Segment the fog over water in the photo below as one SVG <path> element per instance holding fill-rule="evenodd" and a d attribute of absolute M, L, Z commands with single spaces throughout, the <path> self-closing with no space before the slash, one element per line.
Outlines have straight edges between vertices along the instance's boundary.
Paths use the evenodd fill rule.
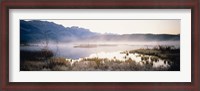
<path fill-rule="evenodd" d="M 88 57 L 93 54 L 101 53 L 102 52 L 107 53 L 112 52 L 123 51 L 127 51 L 142 48 L 151 48 L 155 47 L 159 45 L 169 46 L 173 46 L 179 48 L 180 46 L 180 41 L 163 41 L 161 42 L 90 42 L 86 43 L 84 42 L 80 43 L 82 42 L 60 43 L 49 43 L 48 48 L 54 52 L 55 56 L 59 57 L 63 57 L 73 59 L 77 59 L 81 58 Z M 41 50 L 45 46 L 41 44 L 30 44 L 30 46 L 20 46 L 20 50 L 32 50 L 30 51 Z M 90 47 L 84 47 L 86 46 L 92 46 Z"/>

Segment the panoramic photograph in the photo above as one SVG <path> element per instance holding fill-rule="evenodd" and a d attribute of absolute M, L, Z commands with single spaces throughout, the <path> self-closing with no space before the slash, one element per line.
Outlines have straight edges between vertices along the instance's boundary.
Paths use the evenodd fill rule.
<path fill-rule="evenodd" d="M 177 19 L 140 19 L 75 19 L 25 19 L 20 21 L 20 71 L 180 71 L 180 23 L 181 21 Z"/>

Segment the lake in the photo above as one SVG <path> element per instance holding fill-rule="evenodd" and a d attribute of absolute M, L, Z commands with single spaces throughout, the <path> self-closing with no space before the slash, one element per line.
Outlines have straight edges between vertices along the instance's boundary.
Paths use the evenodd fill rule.
<path fill-rule="evenodd" d="M 164 45 L 169 46 L 180 47 L 180 41 L 172 41 L 168 42 L 165 41 L 161 42 L 135 42 L 129 43 L 131 42 L 117 43 L 108 42 L 100 43 L 60 43 L 56 44 L 50 43 L 48 46 L 48 48 L 54 52 L 55 56 L 59 57 L 63 57 L 71 59 L 77 59 L 91 56 L 92 55 L 99 53 L 104 53 L 117 52 L 122 51 L 120 52 L 127 51 L 142 48 L 151 48 L 155 47 L 159 45 Z M 41 44 L 31 44 L 28 46 L 20 46 L 20 50 L 31 50 L 29 51 L 41 50 L 45 46 Z"/>

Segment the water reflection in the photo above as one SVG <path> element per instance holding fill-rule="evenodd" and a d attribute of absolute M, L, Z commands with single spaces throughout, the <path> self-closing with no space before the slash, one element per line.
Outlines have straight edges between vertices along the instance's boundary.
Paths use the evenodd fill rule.
<path fill-rule="evenodd" d="M 68 59 L 68 58 L 65 60 L 71 60 L 71 64 L 72 64 L 77 61 L 80 61 L 84 59 L 96 58 L 103 59 L 107 59 L 111 61 L 122 61 L 124 62 L 129 60 L 134 61 L 138 64 L 143 65 L 148 64 L 152 64 L 152 67 L 156 68 L 158 67 L 162 67 L 166 68 L 170 67 L 169 62 L 166 60 L 161 59 L 159 58 L 155 60 L 154 56 L 147 55 L 137 54 L 139 53 L 134 53 L 124 52 L 119 51 L 115 52 L 104 52 L 94 53 L 90 55 L 89 56 L 84 58 L 80 58 L 77 60 Z M 148 58 L 146 59 L 142 58 L 144 57 Z"/>

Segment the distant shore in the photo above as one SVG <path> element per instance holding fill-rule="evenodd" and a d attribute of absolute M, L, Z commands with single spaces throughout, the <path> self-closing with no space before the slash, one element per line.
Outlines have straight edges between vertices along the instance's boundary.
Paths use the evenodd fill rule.
<path fill-rule="evenodd" d="M 95 48 L 101 46 L 117 46 L 117 44 L 82 44 L 74 46 L 74 48 Z"/>

